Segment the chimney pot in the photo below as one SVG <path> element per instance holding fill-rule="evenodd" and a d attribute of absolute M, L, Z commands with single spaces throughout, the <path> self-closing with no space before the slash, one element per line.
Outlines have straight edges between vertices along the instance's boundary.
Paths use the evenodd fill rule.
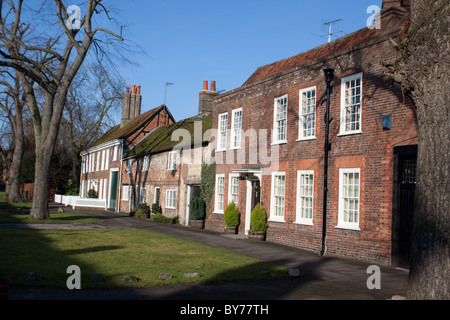
<path fill-rule="evenodd" d="M 140 95 L 141 93 L 141 86 L 137 86 L 136 94 Z"/>
<path fill-rule="evenodd" d="M 131 87 L 131 94 L 135 94 L 136 87 L 137 86 L 133 85 Z"/>
<path fill-rule="evenodd" d="M 203 90 L 207 91 L 208 89 L 208 81 L 203 81 Z"/>
<path fill-rule="evenodd" d="M 215 81 L 211 81 L 211 90 L 212 92 L 216 92 L 216 82 Z"/>

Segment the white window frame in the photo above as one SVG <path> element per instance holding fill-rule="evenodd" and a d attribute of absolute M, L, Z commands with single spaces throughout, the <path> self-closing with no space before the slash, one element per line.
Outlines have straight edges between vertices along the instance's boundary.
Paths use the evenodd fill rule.
<path fill-rule="evenodd" d="M 165 208 L 170 209 L 176 209 L 176 194 L 177 190 L 175 189 L 167 189 L 166 191 Z"/>
<path fill-rule="evenodd" d="M 124 185 L 123 188 L 122 200 L 125 201 L 129 201 L 129 199 L 130 187 L 128 185 Z"/>
<path fill-rule="evenodd" d="M 229 176 L 228 195 L 228 203 L 231 203 L 231 201 L 234 201 L 235 204 L 238 205 L 239 197 L 239 174 L 230 174 Z M 234 193 L 233 186 L 234 188 L 233 182 L 237 177 L 237 193 Z M 237 199 L 232 199 L 235 197 Z"/>
<path fill-rule="evenodd" d="M 281 222 L 285 222 L 286 204 L 286 176 L 285 172 L 272 172 L 271 189 L 271 205 L 270 216 L 269 220 L 272 221 Z M 275 185 L 275 180 L 276 182 L 277 177 L 284 177 L 284 185 L 283 187 L 284 191 L 282 195 L 278 195 L 276 194 L 277 188 Z M 275 215 L 275 213 L 277 205 L 276 197 L 282 197 L 283 203 L 283 214 L 281 215 Z"/>
<path fill-rule="evenodd" d="M 218 115 L 218 126 L 217 147 L 217 151 L 222 151 L 226 150 L 227 146 L 228 125 L 228 113 L 223 113 Z M 224 120 L 221 119 L 224 118 Z"/>
<path fill-rule="evenodd" d="M 139 197 L 139 204 L 146 203 L 146 187 L 142 187 L 140 188 Z"/>
<path fill-rule="evenodd" d="M 155 187 L 154 199 L 153 203 L 158 203 L 159 205 L 161 201 L 160 200 L 160 193 L 161 195 L 160 190 L 162 188 L 158 187 Z M 158 199 L 156 199 L 157 193 L 158 195 Z"/>
<path fill-rule="evenodd" d="M 231 136 L 231 144 L 230 149 L 240 149 L 241 147 L 242 131 L 242 127 L 243 113 L 242 109 L 243 108 L 233 109 L 232 114 Z"/>
<path fill-rule="evenodd" d="M 214 212 L 217 213 L 223 214 L 224 213 L 225 203 L 225 174 L 216 174 L 215 191 L 215 201 Z M 223 178 L 223 191 L 222 198 L 223 196 L 222 203 L 222 208 L 219 208 L 219 179 L 222 180 Z"/>
<path fill-rule="evenodd" d="M 280 97 L 274 99 L 274 103 L 273 126 L 273 133 L 272 142 L 273 144 L 277 144 L 286 143 L 287 141 L 287 130 L 288 108 L 288 96 L 287 94 Z M 284 118 L 280 118 L 277 116 L 279 115 L 278 111 L 281 100 L 284 104 L 284 99 L 285 101 L 285 114 Z M 284 139 L 280 134 L 280 121 L 284 121 Z"/>
<path fill-rule="evenodd" d="M 106 155 L 105 166 L 105 170 L 109 170 L 110 153 L 110 152 L 111 151 L 107 150 Z"/>
<path fill-rule="evenodd" d="M 113 160 L 111 161 L 117 161 L 118 159 L 118 146 L 114 146 L 113 153 Z"/>
<path fill-rule="evenodd" d="M 341 81 L 341 97 L 340 120 L 340 131 L 339 136 L 344 135 L 357 134 L 362 133 L 362 125 L 363 95 L 363 73 L 359 73 L 343 78 Z M 347 90 L 346 87 L 346 83 L 359 80 L 360 80 L 359 108 L 359 128 L 355 129 L 351 129 L 347 130 L 347 123 L 346 118 L 347 120 L 346 114 L 347 108 L 352 108 L 352 105 L 357 105 L 358 103 L 347 104 L 346 97 Z"/>
<path fill-rule="evenodd" d="M 101 171 L 104 171 L 105 169 L 106 152 L 105 150 L 102 151 L 101 162 Z"/>
<path fill-rule="evenodd" d="M 101 152 L 97 152 L 96 165 L 96 171 L 98 172 L 100 169 L 100 162 Z"/>
<path fill-rule="evenodd" d="M 150 162 L 150 158 L 147 154 L 147 156 L 144 156 L 142 164 L 142 171 L 147 172 L 149 169 Z"/>
<path fill-rule="evenodd" d="M 127 162 L 127 167 L 128 173 L 131 173 L 132 171 L 132 159 L 128 159 Z"/>
<path fill-rule="evenodd" d="M 360 168 L 340 168 L 339 171 L 339 200 L 338 223 L 337 228 L 340 228 L 356 230 L 360 230 L 359 226 L 361 201 L 360 197 L 361 191 L 361 172 Z M 346 193 L 346 186 L 344 186 L 344 179 L 346 174 L 355 174 L 356 172 L 358 175 L 358 190 L 357 194 L 353 191 L 351 195 Z M 356 221 L 348 221 L 348 220 L 345 214 L 345 198 L 349 198 L 351 200 L 357 200 L 358 202 L 356 210 Z M 353 186 L 357 185 L 354 182 Z"/>
<path fill-rule="evenodd" d="M 316 86 L 306 88 L 299 91 L 299 132 L 298 139 L 299 141 L 316 139 L 316 122 L 317 100 L 317 93 Z M 304 103 L 308 104 L 310 98 L 307 97 L 305 100 L 304 95 L 310 93 L 314 91 L 314 103 L 310 105 L 314 107 L 314 112 L 312 113 L 305 114 L 303 108 Z M 304 127 L 305 123 L 305 117 L 312 114 L 313 120 L 313 124 L 312 128 L 313 134 L 309 135 L 305 135 L 304 131 L 305 131 Z"/>
<path fill-rule="evenodd" d="M 313 225 L 314 211 L 314 170 L 298 170 L 297 173 L 297 182 L 296 215 L 296 219 L 295 223 L 309 225 Z M 311 218 L 302 216 L 303 209 L 304 209 L 302 198 L 310 198 L 311 204 L 312 205 L 305 207 L 311 210 Z M 301 182 L 303 181 L 302 176 L 307 176 L 312 177 L 312 184 L 307 184 L 305 185 Z M 305 194 L 305 188 L 311 188 L 311 194 Z"/>
<path fill-rule="evenodd" d="M 174 171 L 176 170 L 177 158 L 177 152 L 175 151 L 170 151 L 168 155 L 168 165 L 167 170 Z"/>

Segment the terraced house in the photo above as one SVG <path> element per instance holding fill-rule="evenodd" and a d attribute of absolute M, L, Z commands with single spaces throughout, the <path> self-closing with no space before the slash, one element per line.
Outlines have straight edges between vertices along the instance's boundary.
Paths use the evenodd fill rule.
<path fill-rule="evenodd" d="M 90 148 L 81 153 L 82 158 L 80 198 L 77 202 L 78 206 L 100 206 L 111 211 L 119 211 L 119 205 L 121 194 L 121 176 L 124 154 L 131 150 L 143 139 L 156 129 L 164 126 L 173 124 L 175 121 L 167 107 L 163 105 L 145 112 L 141 113 L 142 104 L 141 87 L 133 85 L 123 96 L 121 124 L 112 128 Z M 89 193 L 90 189 L 92 195 L 96 200 L 90 198 Z"/>
<path fill-rule="evenodd" d="M 230 200 L 235 201 L 241 214 L 239 233 L 248 234 L 251 229 L 250 214 L 256 204 L 260 203 L 268 215 L 267 241 L 310 250 L 321 254 L 343 256 L 374 262 L 381 265 L 396 265 L 408 267 L 411 208 L 415 184 L 415 166 L 417 150 L 417 127 L 412 103 L 386 74 L 386 65 L 395 60 L 396 52 L 389 39 L 398 39 L 402 26 L 408 21 L 409 1 L 384 1 L 381 13 L 381 28 L 365 28 L 326 44 L 289 58 L 258 68 L 241 87 L 214 97 L 213 126 L 218 132 L 215 139 L 217 164 L 214 204 L 206 223 L 206 228 L 220 231 L 224 224 L 223 213 Z"/>
<path fill-rule="evenodd" d="M 189 205 L 192 198 L 200 195 L 201 173 L 201 165 L 211 152 L 210 146 L 211 134 L 211 97 L 218 95 L 213 84 L 210 91 L 205 83 L 205 89 L 200 92 L 199 111 L 197 115 L 157 129 L 142 140 L 132 149 L 125 153 L 121 176 L 122 194 L 120 205 L 120 212 L 127 212 L 136 211 L 143 202 L 150 206 L 156 203 L 160 205 L 163 215 L 169 218 L 178 217 L 181 224 L 189 226 Z"/>

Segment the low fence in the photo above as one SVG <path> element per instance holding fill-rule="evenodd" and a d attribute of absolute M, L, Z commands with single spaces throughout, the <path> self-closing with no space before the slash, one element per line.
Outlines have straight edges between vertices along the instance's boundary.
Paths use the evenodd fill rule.
<path fill-rule="evenodd" d="M 73 196 L 55 195 L 55 202 L 58 203 L 63 204 L 67 206 L 71 206 L 74 210 L 76 207 L 80 207 L 95 208 L 107 209 L 107 204 L 105 199 L 102 200 L 100 199 L 82 198 L 78 196 Z"/>

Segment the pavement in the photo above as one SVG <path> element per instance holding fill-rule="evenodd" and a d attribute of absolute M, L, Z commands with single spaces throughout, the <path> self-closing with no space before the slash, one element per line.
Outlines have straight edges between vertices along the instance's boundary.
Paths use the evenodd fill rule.
<path fill-rule="evenodd" d="M 88 289 L 75 290 L 48 288 L 9 286 L 8 300 L 171 300 L 188 301 L 236 300 L 280 301 L 305 300 L 377 300 L 401 299 L 406 296 L 408 277 L 408 270 L 380 266 L 381 274 L 381 289 L 368 289 L 367 282 L 372 273 L 368 273 L 368 267 L 374 264 L 354 260 L 323 256 L 307 251 L 266 242 L 256 242 L 239 235 L 233 236 L 202 230 L 195 230 L 185 226 L 156 223 L 149 220 L 137 219 L 122 214 L 99 211 L 83 211 L 81 213 L 104 219 L 103 223 L 86 225 L 0 225 L 0 228 L 40 228 L 79 229 L 132 228 L 149 230 L 201 243 L 213 247 L 230 251 L 299 270 L 303 276 L 281 279 L 197 284 L 169 285 L 138 288 Z M 64 211 L 75 211 L 70 208 L 64 207 Z M 58 208 L 57 204 L 52 204 L 54 210 Z"/>

